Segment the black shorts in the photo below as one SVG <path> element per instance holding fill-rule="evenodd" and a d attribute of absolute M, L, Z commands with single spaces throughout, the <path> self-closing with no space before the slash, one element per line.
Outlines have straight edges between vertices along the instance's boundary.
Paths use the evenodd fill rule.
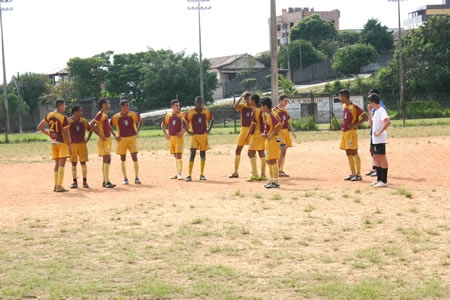
<path fill-rule="evenodd" d="M 385 143 L 382 143 L 378 144 L 373 144 L 373 152 L 374 154 L 385 155 L 386 153 L 386 145 Z"/>

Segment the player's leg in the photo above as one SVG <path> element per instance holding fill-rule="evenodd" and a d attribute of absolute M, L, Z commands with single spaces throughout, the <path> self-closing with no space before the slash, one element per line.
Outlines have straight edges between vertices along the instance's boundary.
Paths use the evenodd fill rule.
<path fill-rule="evenodd" d="M 121 154 L 120 157 L 121 165 L 121 169 L 124 180 L 123 181 L 123 185 L 127 185 L 129 182 L 127 177 L 126 166 L 126 156 L 125 154 Z"/>
<path fill-rule="evenodd" d="M 265 181 L 266 179 L 266 162 L 265 151 L 263 150 L 258 150 L 259 158 L 260 156 L 261 170 L 259 180 L 261 181 Z"/>
<path fill-rule="evenodd" d="M 130 154 L 132 155 L 131 156 L 133 163 L 135 175 L 135 184 L 141 184 L 141 182 L 139 178 L 139 166 L 137 154 L 139 153 L 135 152 Z"/>
<path fill-rule="evenodd" d="M 256 154 L 256 150 L 250 150 L 250 147 L 248 151 L 248 156 L 250 160 L 252 172 L 251 176 L 246 180 L 250 182 L 257 180 L 259 178 L 257 170 Z"/>
<path fill-rule="evenodd" d="M 243 145 L 238 145 L 236 148 L 235 153 L 234 166 L 234 170 L 232 174 L 228 176 L 230 177 L 228 178 L 237 178 L 239 177 L 238 173 L 240 162 L 241 153 L 243 148 Z"/>
<path fill-rule="evenodd" d="M 55 190 L 57 192 L 65 192 L 68 191 L 64 188 L 63 188 L 62 184 L 64 176 L 64 170 L 66 159 L 66 157 L 60 157 L 55 160 L 55 164 L 56 164 L 58 170 L 57 173 L 57 182 Z"/>
<path fill-rule="evenodd" d="M 176 179 L 181 180 L 183 180 L 184 179 L 182 175 L 182 167 L 183 163 L 182 158 L 182 153 L 175 153 L 174 155 L 176 162 L 176 166 L 177 172 Z"/>
<path fill-rule="evenodd" d="M 280 158 L 278 163 L 279 169 L 279 176 L 282 177 L 288 177 L 288 175 L 283 171 L 284 167 L 285 158 L 286 156 L 287 148 L 286 144 L 282 143 L 280 146 Z"/>
<path fill-rule="evenodd" d="M 200 151 L 200 180 L 206 180 L 206 177 L 204 176 L 204 172 L 206 161 L 206 150 L 202 150 L 204 151 Z"/>
<path fill-rule="evenodd" d="M 111 160 L 111 155 L 104 155 L 103 157 L 104 183 L 104 187 L 107 188 L 114 188 L 115 186 L 115 184 L 113 184 L 110 182 L 109 175 Z"/>
<path fill-rule="evenodd" d="M 72 159 L 71 165 L 72 165 L 71 167 L 73 182 L 70 188 L 78 188 L 77 177 L 77 161 L 73 161 Z"/>
<path fill-rule="evenodd" d="M 87 165 L 85 160 L 84 162 L 80 162 L 81 166 L 83 181 L 83 188 L 89 188 L 89 186 L 87 182 Z"/>
<path fill-rule="evenodd" d="M 190 148 L 189 166 L 188 173 L 188 177 L 187 175 L 186 180 L 187 182 L 192 181 L 192 171 L 196 154 L 197 149 L 195 148 Z"/>
<path fill-rule="evenodd" d="M 386 154 L 386 144 L 377 144 L 375 145 L 374 146 L 374 156 L 377 166 L 377 177 L 378 183 L 377 183 L 372 186 L 377 187 L 383 187 L 387 186 L 387 182 L 388 164 Z"/>

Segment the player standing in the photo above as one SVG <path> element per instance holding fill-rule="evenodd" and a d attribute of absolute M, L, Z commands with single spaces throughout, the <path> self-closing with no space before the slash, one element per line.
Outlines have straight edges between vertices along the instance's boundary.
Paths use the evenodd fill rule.
<path fill-rule="evenodd" d="M 247 91 L 245 91 L 234 105 L 235 112 L 240 112 L 241 116 L 241 127 L 237 142 L 237 146 L 235 151 L 234 172 L 228 178 L 238 178 L 239 176 L 238 169 L 239 171 L 240 158 L 242 150 L 244 146 L 249 144 L 249 141 L 245 138 L 249 130 L 252 120 L 251 114 L 254 108 L 251 104 L 250 99 L 251 94 Z M 240 102 L 244 99 L 244 103 Z"/>
<path fill-rule="evenodd" d="M 282 94 L 279 98 L 279 105 L 272 109 L 278 114 L 281 119 L 283 123 L 282 122 L 282 127 L 278 135 L 280 139 L 280 148 L 279 171 L 279 177 L 288 177 L 290 176 L 283 171 L 286 156 L 287 148 L 292 147 L 292 143 L 289 132 L 291 132 L 295 140 L 296 135 L 292 126 L 290 122 L 290 117 L 288 111 L 286 107 L 289 102 L 288 95 Z"/>
<path fill-rule="evenodd" d="M 50 136 L 52 143 L 52 158 L 55 162 L 54 169 L 54 192 L 67 192 L 68 190 L 63 187 L 62 184 L 64 176 L 64 169 L 66 160 L 72 152 L 69 130 L 69 123 L 67 118 L 64 114 L 66 108 L 64 100 L 56 100 L 56 111 L 48 113 L 44 119 L 38 124 L 37 129 L 44 134 Z M 44 127 L 48 124 L 49 129 L 47 131 Z"/>
<path fill-rule="evenodd" d="M 110 108 L 110 101 L 107 99 L 100 99 L 98 103 L 100 111 L 96 115 L 90 123 L 91 129 L 99 136 L 98 143 L 98 155 L 102 157 L 103 159 L 102 171 L 103 175 L 103 188 L 113 188 L 117 185 L 111 183 L 109 179 L 109 172 L 111 160 L 111 146 L 112 148 L 111 134 L 116 135 L 111 129 L 108 117 L 108 112 Z"/>
<path fill-rule="evenodd" d="M 277 135 L 280 130 L 282 126 L 282 122 L 278 115 L 272 109 L 272 102 L 270 98 L 263 98 L 262 102 L 262 106 L 264 125 L 265 146 L 266 156 L 266 161 L 269 167 L 270 181 L 263 187 L 268 188 L 277 188 L 280 186 L 278 182 L 279 171 L 278 164 L 278 160 L 280 157 L 280 141 Z"/>
<path fill-rule="evenodd" d="M 72 153 L 70 157 L 70 160 L 72 164 L 72 172 L 73 182 L 70 188 L 78 188 L 77 175 L 77 163 L 79 159 L 82 171 L 83 183 L 83 188 L 89 188 L 87 181 L 87 167 L 86 163 L 88 160 L 88 154 L 87 143 L 91 137 L 93 131 L 90 129 L 88 121 L 82 117 L 83 111 L 80 106 L 74 106 L 71 111 L 72 111 L 72 116 L 68 119 L 70 128 L 69 130 L 71 138 L 72 144 Z M 89 137 L 85 138 L 86 131 L 88 131 L 88 136 Z"/>
<path fill-rule="evenodd" d="M 161 124 L 161 128 L 165 136 L 169 143 L 169 149 L 170 153 L 174 155 L 176 162 L 176 167 L 177 173 L 169 178 L 174 179 L 183 180 L 182 171 L 182 157 L 184 146 L 184 135 L 185 131 L 184 118 L 184 113 L 180 111 L 180 102 L 176 99 L 172 99 L 171 104 L 172 112 L 167 114 Z M 167 133 L 166 127 L 168 127 L 168 131 Z"/>
<path fill-rule="evenodd" d="M 129 110 L 129 102 L 123 98 L 120 102 L 121 111 L 117 113 L 111 118 L 110 125 L 115 127 L 117 130 L 117 135 L 115 135 L 116 141 L 116 153 L 120 155 L 121 163 L 121 168 L 124 179 L 122 184 L 127 185 L 129 184 L 126 169 L 126 154 L 127 150 L 130 152 L 133 162 L 135 177 L 135 184 L 141 184 L 139 177 L 139 165 L 137 156 L 138 152 L 137 141 L 137 136 L 142 126 L 142 120 L 138 113 Z"/>
<path fill-rule="evenodd" d="M 344 89 L 339 91 L 339 98 L 343 106 L 343 120 L 341 126 L 341 132 L 342 130 L 340 149 L 345 150 L 348 160 L 351 172 L 351 174 L 343 180 L 356 181 L 362 181 L 361 172 L 361 161 L 358 152 L 358 137 L 357 130 L 359 125 L 368 120 L 367 114 L 358 106 L 350 101 L 350 94 L 348 90 Z"/>
<path fill-rule="evenodd" d="M 206 158 L 206 151 L 210 148 L 208 144 L 208 135 L 214 123 L 214 119 L 209 110 L 203 107 L 203 100 L 199 95 L 195 99 L 195 107 L 189 110 L 185 116 L 185 128 L 188 134 L 191 136 L 190 141 L 189 175 L 186 178 L 186 182 L 192 181 L 192 171 L 196 154 L 196 150 L 199 149 L 201 162 L 200 169 L 200 180 L 206 180 L 204 173 Z"/>

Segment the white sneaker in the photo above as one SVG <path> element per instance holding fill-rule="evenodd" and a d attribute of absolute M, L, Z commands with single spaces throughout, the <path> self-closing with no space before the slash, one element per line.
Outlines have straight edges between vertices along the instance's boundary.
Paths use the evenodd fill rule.
<path fill-rule="evenodd" d="M 178 177 L 178 175 L 176 174 L 168 178 L 173 179 L 177 179 Z"/>
<path fill-rule="evenodd" d="M 373 186 L 374 186 L 380 182 L 378 181 L 374 181 L 376 182 L 373 182 L 368 185 Z"/>
<path fill-rule="evenodd" d="M 372 186 L 375 187 L 387 187 L 388 185 L 388 183 L 385 183 L 381 181 L 380 181 L 376 184 Z"/>
<path fill-rule="evenodd" d="M 184 177 L 180 174 L 177 175 L 177 180 L 184 180 Z"/>

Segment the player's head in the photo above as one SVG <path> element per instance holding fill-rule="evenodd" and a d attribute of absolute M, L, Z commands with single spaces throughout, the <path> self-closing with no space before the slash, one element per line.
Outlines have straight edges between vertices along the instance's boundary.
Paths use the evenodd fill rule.
<path fill-rule="evenodd" d="M 170 101 L 172 110 L 174 113 L 178 113 L 180 110 L 180 104 L 179 100 L 175 99 L 174 99 Z"/>
<path fill-rule="evenodd" d="M 288 103 L 289 99 L 287 95 L 285 94 L 283 94 L 279 96 L 279 103 L 281 107 L 285 107 Z"/>
<path fill-rule="evenodd" d="M 267 112 L 271 110 L 272 106 L 272 100 L 270 98 L 266 97 L 264 97 L 261 101 L 262 108 L 264 112 Z"/>
<path fill-rule="evenodd" d="M 197 96 L 196 98 L 195 96 L 195 108 L 197 109 L 201 109 L 203 106 L 203 98 L 201 96 Z"/>
<path fill-rule="evenodd" d="M 341 89 L 339 92 L 339 98 L 341 101 L 343 103 L 347 101 L 349 101 L 350 95 L 350 94 L 349 90 L 345 89 Z"/>
<path fill-rule="evenodd" d="M 100 109 L 109 109 L 110 105 L 110 103 L 108 99 L 104 98 L 103 98 L 98 101 L 99 110 Z"/>
<path fill-rule="evenodd" d="M 260 107 L 260 99 L 259 95 L 255 94 L 253 94 L 250 99 L 251 99 L 251 100 L 256 107 Z"/>
<path fill-rule="evenodd" d="M 377 89 L 376 88 L 372 88 L 372 90 L 371 88 L 368 94 L 369 94 L 369 95 L 374 93 L 375 94 L 379 95 L 379 93 Z"/>
<path fill-rule="evenodd" d="M 129 101 L 125 99 L 122 99 L 120 102 L 121 111 L 126 112 L 129 110 Z"/>
<path fill-rule="evenodd" d="M 72 114 L 73 115 L 82 115 L 83 111 L 82 112 L 82 107 L 80 106 L 74 106 L 74 108 L 73 106 L 71 110 Z"/>
<path fill-rule="evenodd" d="M 370 93 L 372 94 L 369 94 L 368 99 L 369 103 L 371 103 L 380 104 L 380 100 L 378 94 L 374 93 Z"/>
<path fill-rule="evenodd" d="M 63 100 L 56 100 L 55 106 L 58 111 L 63 112 L 64 112 L 66 107 L 65 106 L 65 101 Z"/>

